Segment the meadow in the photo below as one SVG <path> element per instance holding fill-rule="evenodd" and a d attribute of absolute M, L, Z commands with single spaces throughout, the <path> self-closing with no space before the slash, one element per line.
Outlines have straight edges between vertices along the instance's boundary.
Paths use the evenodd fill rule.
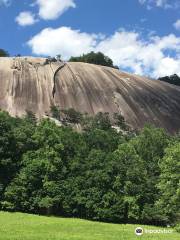
<path fill-rule="evenodd" d="M 72 218 L 67 218 L 47 217 L 29 214 L 17 213 L 0 212 L 0 240 L 65 240 L 130 240 L 134 239 L 155 240 L 176 240 L 180 239 L 180 234 L 173 230 L 172 228 L 172 233 L 158 233 L 145 233 L 141 236 L 136 236 L 134 230 L 140 225 L 123 224 L 112 224 L 96 222 Z M 141 225 L 142 229 L 162 229 L 158 227 Z M 171 230 L 169 227 L 168 230 Z"/>

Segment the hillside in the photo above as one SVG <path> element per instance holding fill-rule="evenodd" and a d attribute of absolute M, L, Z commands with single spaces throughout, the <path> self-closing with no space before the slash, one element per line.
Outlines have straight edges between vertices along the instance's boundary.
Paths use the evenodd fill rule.
<path fill-rule="evenodd" d="M 128 225 L 110 224 L 93 222 L 77 219 L 68 219 L 49 217 L 44 217 L 40 216 L 17 213 L 10 213 L 0 212 L 0 240 L 40 240 L 105 240 L 117 240 L 122 239 L 124 240 L 139 239 L 139 236 L 136 236 L 134 232 L 137 225 Z M 179 234 L 174 230 L 165 228 L 168 230 L 172 230 L 172 233 L 160 234 L 154 234 L 146 233 L 143 235 L 143 239 L 162 240 L 168 239 L 177 240 L 179 239 Z M 151 229 L 155 230 L 162 229 L 158 227 L 146 226 L 140 226 L 144 229 Z"/>
<path fill-rule="evenodd" d="M 146 122 L 151 123 L 159 127 L 163 127 L 170 132 L 177 132 L 180 128 L 180 87 L 171 85 L 160 81 L 150 80 L 146 78 L 122 72 L 116 69 L 84 63 L 68 63 L 64 64 L 59 62 L 49 63 L 45 64 L 45 59 L 39 58 L 21 57 L 23 58 L 0 58 L 0 108 L 7 111 L 12 115 L 22 116 L 26 110 L 30 110 L 40 117 L 49 115 L 50 105 L 57 105 L 63 109 L 73 108 L 81 112 L 86 112 L 92 115 L 100 111 L 112 113 L 117 112 L 122 114 L 127 122 L 135 129 L 143 127 Z"/>

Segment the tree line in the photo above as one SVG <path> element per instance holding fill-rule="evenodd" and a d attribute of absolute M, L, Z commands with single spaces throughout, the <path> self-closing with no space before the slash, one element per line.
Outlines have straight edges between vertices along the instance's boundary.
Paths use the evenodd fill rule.
<path fill-rule="evenodd" d="M 92 50 L 92 52 L 85 54 L 82 55 L 77 57 L 72 57 L 68 60 L 71 62 L 82 62 L 94 64 L 104 66 L 106 66 L 114 68 L 119 69 L 117 65 L 116 67 L 113 63 L 113 60 L 107 56 L 105 55 L 101 52 L 93 52 Z"/>
<path fill-rule="evenodd" d="M 176 74 L 174 74 L 174 75 L 162 77 L 157 80 L 163 81 L 174 85 L 180 86 L 180 77 Z"/>
<path fill-rule="evenodd" d="M 30 112 L 23 118 L 11 117 L 8 113 L 1 111 L 0 116 L 0 209 L 8 211 L 18 211 L 30 213 L 71 217 L 75 217 L 99 221 L 118 223 L 138 223 L 162 225 L 177 223 L 180 217 L 180 187 L 179 177 L 180 167 L 179 163 L 180 155 L 180 135 L 170 136 L 164 130 L 147 125 L 139 132 L 133 132 L 124 126 L 124 121 L 119 117 L 119 127 L 125 130 L 117 131 L 112 127 L 111 120 L 107 113 L 99 113 L 95 117 L 79 114 L 68 114 L 68 122 L 74 123 L 74 116 L 82 116 L 77 118 L 82 127 L 80 132 L 74 130 L 71 124 L 56 125 L 53 121 L 46 119 L 37 122 L 36 117 Z"/>

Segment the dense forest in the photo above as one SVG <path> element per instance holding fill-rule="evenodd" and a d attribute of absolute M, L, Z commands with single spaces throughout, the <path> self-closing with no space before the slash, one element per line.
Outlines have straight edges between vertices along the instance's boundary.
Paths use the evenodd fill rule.
<path fill-rule="evenodd" d="M 119 223 L 140 223 L 161 225 L 176 224 L 180 217 L 180 187 L 179 178 L 180 166 L 179 162 L 180 156 L 180 135 L 170 136 L 164 130 L 147 125 L 139 132 L 134 132 L 126 125 L 122 117 L 116 114 L 113 121 L 120 130 L 113 128 L 108 113 L 100 113 L 93 117 L 83 115 L 72 110 L 63 112 L 65 118 L 62 127 L 49 119 L 43 119 L 39 122 L 32 113 L 28 112 L 24 118 L 12 118 L 8 113 L 0 111 L 0 210 L 19 211 L 31 213 L 69 217 L 75 217 L 100 221 Z M 81 123 L 81 131 L 74 131 L 72 123 Z M 54 117 L 60 117 L 55 106 L 52 110 Z"/>

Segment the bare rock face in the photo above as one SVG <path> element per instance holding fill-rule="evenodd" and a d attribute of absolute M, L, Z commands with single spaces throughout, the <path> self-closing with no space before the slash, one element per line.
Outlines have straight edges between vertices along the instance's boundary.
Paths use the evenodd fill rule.
<path fill-rule="evenodd" d="M 122 72 L 118 70 L 106 67 L 83 63 L 63 63 L 59 62 L 51 63 L 45 63 L 45 58 L 38 58 L 24 57 L 22 58 L 0 58 L 0 108 L 7 111 L 14 116 L 20 116 L 24 115 L 26 110 L 34 112 L 38 117 L 42 117 L 46 115 L 50 114 L 50 106 L 57 105 L 63 109 L 73 108 L 81 112 L 86 112 L 92 115 L 99 112 L 120 113 L 124 116 L 125 120 L 135 129 L 143 127 L 145 123 L 151 123 L 159 127 L 162 127 L 173 133 L 180 131 L 180 87 L 156 80 L 150 80 L 146 78 Z"/>

